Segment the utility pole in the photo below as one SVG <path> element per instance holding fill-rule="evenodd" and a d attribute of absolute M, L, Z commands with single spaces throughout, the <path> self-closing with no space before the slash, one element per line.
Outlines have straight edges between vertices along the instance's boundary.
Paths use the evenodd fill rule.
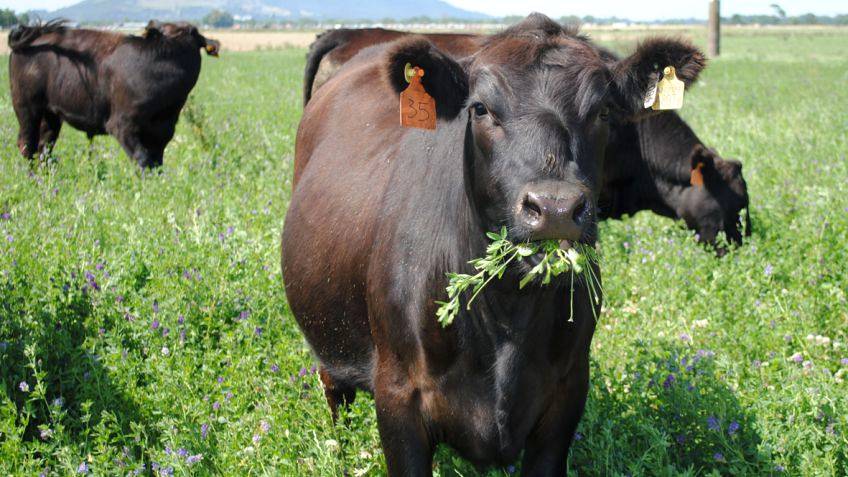
<path fill-rule="evenodd" d="M 708 35 L 707 39 L 708 43 L 708 55 L 712 58 L 718 57 L 720 53 L 720 0 L 710 0 L 709 3 L 708 31 Z"/>

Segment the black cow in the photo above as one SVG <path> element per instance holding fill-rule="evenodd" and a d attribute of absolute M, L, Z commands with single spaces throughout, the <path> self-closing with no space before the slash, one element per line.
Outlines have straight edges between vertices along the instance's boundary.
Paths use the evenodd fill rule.
<path fill-rule="evenodd" d="M 130 157 L 143 167 L 154 167 L 162 164 L 164 149 L 173 136 L 179 114 L 199 75 L 201 64 L 199 49 L 204 48 L 209 55 L 217 56 L 219 45 L 217 41 L 207 39 L 188 23 L 159 23 L 151 20 L 141 37 L 102 31 L 68 28 L 61 20 L 33 26 L 18 26 L 9 33 L 11 89 L 13 104 L 20 126 L 18 145 L 22 155 L 29 159 L 55 144 L 63 121 L 86 133 L 90 137 L 108 133 L 116 138 Z"/>
<path fill-rule="evenodd" d="M 445 299 L 446 272 L 468 271 L 470 259 L 484 255 L 487 244 L 485 233 L 507 227 L 512 241 L 556 239 L 564 246 L 595 242 L 599 192 L 610 118 L 640 116 L 644 96 L 661 71 L 653 65 L 673 65 L 685 82 L 692 83 L 704 65 L 704 56 L 690 44 L 661 38 L 642 43 L 633 55 L 610 66 L 587 39 L 537 13 L 503 32 L 486 38 L 473 58 L 458 62 L 418 35 L 367 49 L 347 63 L 312 97 L 303 114 L 296 141 L 294 189 L 283 232 L 282 265 L 289 306 L 321 364 L 321 375 L 331 410 L 353 399 L 356 388 L 374 393 L 378 425 L 390 476 L 431 476 L 434 446 L 443 441 L 479 465 L 512 463 L 523 449 L 523 474 L 564 476 L 568 451 L 588 393 L 590 344 L 600 303 L 591 303 L 584 280 L 563 276 L 546 286 L 534 282 L 519 291 L 518 282 L 538 256 L 517 262 L 479 295 L 470 311 L 463 310 L 449 328 L 437 323 L 435 300 Z M 403 67 L 407 62 L 424 69 L 423 87 L 437 101 L 437 131 L 408 130 L 398 125 L 398 94 L 405 86 Z"/>

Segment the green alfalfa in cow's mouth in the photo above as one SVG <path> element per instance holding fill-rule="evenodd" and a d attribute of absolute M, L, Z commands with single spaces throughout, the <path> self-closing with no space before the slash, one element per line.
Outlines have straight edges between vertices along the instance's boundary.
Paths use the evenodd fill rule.
<path fill-rule="evenodd" d="M 540 278 L 543 286 L 548 285 L 553 278 L 567 272 L 572 272 L 570 304 L 573 303 L 575 275 L 582 276 L 586 284 L 590 299 L 595 303 L 599 303 L 601 294 L 601 283 L 590 263 L 599 263 L 599 256 L 595 249 L 588 245 L 578 243 L 566 250 L 562 249 L 559 242 L 555 240 L 515 244 L 508 239 L 506 228 L 502 228 L 500 233 L 490 232 L 486 234 L 492 241 L 487 248 L 485 257 L 474 259 L 468 262 L 477 270 L 477 274 L 448 273 L 449 283 L 446 289 L 448 296 L 448 301 L 438 301 L 437 319 L 444 326 L 450 325 L 459 313 L 461 296 L 470 289 L 472 293 L 466 304 L 466 309 L 470 310 L 471 304 L 484 287 L 494 279 L 501 279 L 509 264 L 515 260 L 537 254 L 544 254 L 539 262 L 520 281 L 518 288 L 522 288 L 535 279 Z M 569 316 L 569 321 L 573 320 L 573 307 Z"/>

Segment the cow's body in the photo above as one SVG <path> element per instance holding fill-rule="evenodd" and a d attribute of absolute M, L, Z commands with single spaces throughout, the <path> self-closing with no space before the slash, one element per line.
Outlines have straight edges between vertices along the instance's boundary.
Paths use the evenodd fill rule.
<path fill-rule="evenodd" d="M 18 145 L 22 154 L 29 158 L 55 143 L 63 121 L 91 137 L 109 133 L 120 142 L 129 156 L 145 167 L 161 165 L 164 148 L 173 136 L 179 114 L 199 75 L 201 63 L 198 38 L 190 34 L 185 38 L 170 38 L 149 26 L 145 38 L 93 30 L 71 29 L 55 23 L 34 27 L 20 27 L 9 35 L 13 51 L 10 60 L 10 75 L 13 104 L 20 126 Z"/>
<path fill-rule="evenodd" d="M 701 241 L 712 243 L 719 232 L 725 232 L 731 242 L 741 243 L 742 231 L 739 222 L 739 213 L 748 207 L 747 187 L 741 173 L 741 162 L 723 159 L 704 145 L 681 117 L 675 111 L 666 111 L 639 122 L 621 121 L 613 125 L 605 165 L 605 177 L 599 202 L 600 219 L 617 218 L 646 210 L 671 218 L 683 220 L 689 228 L 697 232 Z M 310 47 L 304 79 L 304 104 L 348 61 L 365 48 L 409 36 L 408 32 L 376 28 L 327 30 Z M 480 48 L 482 36 L 469 34 L 442 34 L 424 35 L 442 50 L 458 58 L 467 57 Z M 701 187 L 690 183 L 694 155 L 706 151 L 710 180 Z M 619 61 L 616 56 L 607 50 L 599 49 L 610 62 Z M 751 226 L 748 220 L 743 232 L 750 234 Z"/>
<path fill-rule="evenodd" d="M 596 237 L 595 204 L 607 132 L 607 88 L 613 83 L 626 101 L 614 106 L 631 112 L 658 71 L 650 71 L 653 62 L 673 63 L 690 83 L 703 65 L 702 55 L 690 46 L 664 40 L 645 45 L 620 70 L 648 67 L 650 74 L 628 76 L 608 68 L 588 41 L 538 14 L 489 40 L 473 63 L 457 64 L 421 36 L 367 49 L 343 65 L 307 104 L 297 135 L 294 189 L 283 232 L 282 265 L 289 306 L 321 364 L 321 375 L 331 410 L 353 398 L 356 388 L 374 393 L 380 433 L 390 475 L 431 475 L 434 446 L 444 441 L 478 465 L 507 464 L 523 452 L 524 475 L 560 475 L 588 393 L 589 348 L 600 303 L 591 301 L 584 280 L 562 277 L 545 287 L 536 282 L 520 290 L 517 282 L 531 266 L 530 258 L 519 260 L 480 294 L 469 311 L 463 308 L 452 325 L 444 329 L 436 319 L 436 300 L 445 299 L 446 272 L 470 272 L 469 260 L 486 254 L 486 232 L 508 226 L 513 241 L 556 239 L 593 243 Z M 439 121 L 436 131 L 409 130 L 398 126 L 398 93 L 405 85 L 400 77 L 406 61 L 425 69 L 422 85 L 436 99 Z M 497 93 L 498 84 L 502 91 L 517 91 L 516 97 Z"/>
<path fill-rule="evenodd" d="M 485 254 L 485 232 L 469 221 L 473 214 L 464 194 L 461 147 L 465 130 L 465 117 L 440 125 L 435 134 L 398 128 L 396 95 L 372 80 L 383 72 L 371 61 L 359 66 L 348 66 L 333 85 L 362 85 L 344 94 L 357 100 L 348 102 L 330 92 L 314 99 L 301 124 L 296 159 L 300 173 L 287 217 L 285 244 L 310 244 L 309 252 L 298 246 L 287 247 L 284 259 L 288 302 L 323 365 L 340 387 L 356 387 L 373 391 L 375 386 L 398 385 L 397 396 L 379 396 L 378 409 L 384 399 L 397 399 L 414 407 L 404 419 L 427 415 L 420 431 L 432 432 L 478 463 L 513 462 L 544 414 L 565 412 L 554 397 L 575 394 L 571 418 L 575 425 L 582 409 L 588 375 L 588 349 L 595 323 L 587 300 L 578 302 L 573 324 L 568 322 L 565 285 L 520 292 L 513 278 L 494 285 L 503 290 L 481 296 L 482 324 L 463 318 L 446 330 L 436 321 L 434 298 L 443 296 L 445 273 L 468 269 L 467 261 Z M 324 173 L 331 170 L 344 171 L 344 182 Z M 363 150 L 363 139 L 377 136 L 381 139 Z M 332 141 L 311 135 L 316 129 L 334 137 Z M 587 294 L 580 284 L 574 294 Z M 327 342 L 328 332 L 338 338 Z M 354 155 L 337 151 L 362 151 Z"/>

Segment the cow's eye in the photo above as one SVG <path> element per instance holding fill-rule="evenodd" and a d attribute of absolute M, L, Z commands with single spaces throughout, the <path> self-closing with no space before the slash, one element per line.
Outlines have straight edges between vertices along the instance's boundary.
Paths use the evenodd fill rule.
<path fill-rule="evenodd" d="M 472 108 L 474 112 L 475 116 L 483 116 L 488 114 L 488 110 L 487 109 L 482 103 L 479 102 L 472 104 Z"/>
<path fill-rule="evenodd" d="M 605 106 L 600 111 L 598 116 L 600 120 L 605 121 L 605 122 L 609 120 L 609 114 L 610 112 L 609 107 Z"/>

